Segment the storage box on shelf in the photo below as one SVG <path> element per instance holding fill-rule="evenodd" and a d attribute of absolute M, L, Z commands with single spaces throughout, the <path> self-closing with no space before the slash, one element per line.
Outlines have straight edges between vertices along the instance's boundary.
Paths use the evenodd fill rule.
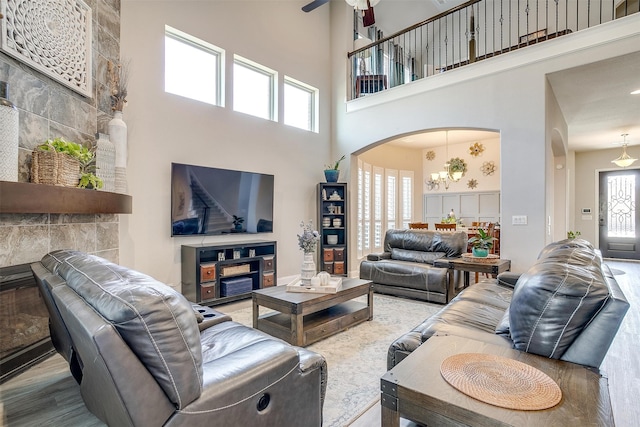
<path fill-rule="evenodd" d="M 331 274 L 345 276 L 348 274 L 346 254 L 347 248 L 347 238 L 348 234 L 347 229 L 348 208 L 347 203 L 347 183 L 319 183 L 317 191 L 318 203 L 318 226 L 321 237 L 320 246 L 320 251 L 319 270 L 327 272 Z"/>
<path fill-rule="evenodd" d="M 276 282 L 276 252 L 277 246 L 275 241 L 250 241 L 210 245 L 182 245 L 182 293 L 191 301 L 206 305 L 215 305 L 250 297 L 252 290 L 273 286 Z"/>

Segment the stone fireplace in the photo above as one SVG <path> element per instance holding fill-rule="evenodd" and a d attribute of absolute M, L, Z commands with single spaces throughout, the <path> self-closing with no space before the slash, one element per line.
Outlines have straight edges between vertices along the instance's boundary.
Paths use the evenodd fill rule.
<path fill-rule="evenodd" d="M 48 313 L 28 263 L 16 266 L 0 268 L 0 382 L 3 382 L 32 365 L 53 352 L 53 348 L 49 335 L 48 322 L 49 318 Z"/>
<path fill-rule="evenodd" d="M 39 260 L 48 252 L 58 249 L 73 249 L 98 255 L 114 262 L 119 260 L 119 214 L 124 210 L 102 209 L 107 203 L 102 200 L 76 200 L 87 196 L 51 195 L 49 199 L 66 204 L 73 198 L 80 209 L 51 210 L 46 207 L 39 209 L 16 209 L 7 189 L 12 183 L 0 181 L 0 274 L 1 292 L 0 297 L 1 371 L 3 380 L 9 365 L 4 364 L 15 354 L 31 354 L 36 362 L 40 356 L 34 356 L 31 348 L 41 342 L 49 342 L 40 349 L 51 348 L 48 336 L 48 316 L 36 285 L 27 284 L 33 278 L 28 264 Z M 113 114 L 108 83 L 107 66 L 109 61 L 120 62 L 120 2 L 91 1 L 92 33 L 91 53 L 93 65 L 91 80 L 92 96 L 84 96 L 42 74 L 37 70 L 0 51 L 0 80 L 9 83 L 9 99 L 19 110 L 19 183 L 30 182 L 31 152 L 35 147 L 48 139 L 59 137 L 89 146 L 95 144 L 97 133 L 108 133 L 108 123 Z M 28 195 L 32 200 L 46 197 Z"/>
<path fill-rule="evenodd" d="M 97 255 L 117 263 L 119 252 L 119 216 L 115 214 L 34 214 L 0 213 L 0 239 L 3 243 L 0 247 L 0 383 L 28 368 L 53 352 L 49 336 L 48 321 L 48 313 L 30 269 L 30 264 L 41 259 L 46 253 L 58 249 L 73 249 Z M 5 200 L 0 202 L 0 210 L 4 208 Z"/>

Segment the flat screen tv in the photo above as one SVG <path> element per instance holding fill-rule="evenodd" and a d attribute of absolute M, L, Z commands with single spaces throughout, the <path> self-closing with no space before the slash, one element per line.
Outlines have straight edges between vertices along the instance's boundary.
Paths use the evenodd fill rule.
<path fill-rule="evenodd" d="M 237 233 L 264 233 L 273 232 L 274 176 L 265 174 L 200 166 L 172 163 L 171 172 L 171 236 L 208 235 L 219 235 Z"/>

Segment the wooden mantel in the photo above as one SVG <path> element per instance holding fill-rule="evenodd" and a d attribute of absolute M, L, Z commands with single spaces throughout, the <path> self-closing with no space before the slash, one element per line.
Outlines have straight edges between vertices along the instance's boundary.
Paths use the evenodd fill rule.
<path fill-rule="evenodd" d="M 132 210 L 132 197 L 128 195 L 109 192 L 90 190 L 79 188 L 20 182 L 14 182 L 0 181 L 0 213 L 64 213 L 87 214 L 130 214 Z"/>

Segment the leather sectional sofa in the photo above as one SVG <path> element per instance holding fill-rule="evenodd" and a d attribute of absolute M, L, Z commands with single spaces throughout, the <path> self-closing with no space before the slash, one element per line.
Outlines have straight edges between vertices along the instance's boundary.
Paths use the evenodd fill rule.
<path fill-rule="evenodd" d="M 600 252 L 592 247 L 587 241 L 577 239 L 560 241 L 549 245 L 543 249 L 534 265 L 525 274 L 503 273 L 496 279 L 486 279 L 467 288 L 437 313 L 393 342 L 388 350 L 387 367 L 391 369 L 432 336 L 452 335 L 509 347 L 526 352 L 574 363 L 598 369 L 628 309 L 629 305 L 607 265 L 602 262 Z"/>
<path fill-rule="evenodd" d="M 97 257 L 74 251 L 55 251 L 31 266 L 50 313 L 50 331 L 55 348 L 69 362 L 71 371 L 79 384 L 82 397 L 88 409 L 110 426 L 229 426 L 233 425 L 262 426 L 320 426 L 327 378 L 326 361 L 322 356 L 303 348 L 295 347 L 261 332 L 232 321 L 230 317 L 207 307 L 191 304 L 180 293 L 148 276 Z"/>
<path fill-rule="evenodd" d="M 453 289 L 448 289 L 448 283 L 447 269 L 433 266 L 435 260 L 445 257 L 459 257 L 467 248 L 467 234 L 463 231 L 448 232 L 444 231 L 433 231 L 418 229 L 400 229 L 386 231 L 384 242 L 384 252 L 370 254 L 360 263 L 360 278 L 372 281 L 375 292 L 413 298 L 436 303 L 447 303 L 453 296 Z M 462 274 L 455 271 L 454 286 L 459 287 Z"/>

